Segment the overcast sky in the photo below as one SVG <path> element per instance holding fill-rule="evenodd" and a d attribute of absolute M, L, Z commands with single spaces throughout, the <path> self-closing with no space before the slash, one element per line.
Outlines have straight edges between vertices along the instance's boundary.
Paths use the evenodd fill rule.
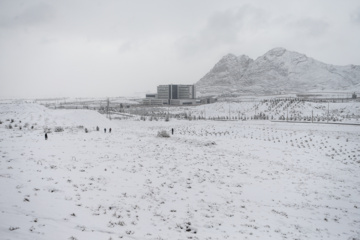
<path fill-rule="evenodd" d="M 133 0 L 129 1 L 109 0 L 0 0 L 0 98 L 76 97 L 104 97 L 129 96 L 143 92 L 156 92 L 156 85 L 173 83 L 186 84 L 193 84 L 206 74 L 222 56 L 231 53 L 238 55 L 244 54 L 255 59 L 275 47 L 283 47 L 289 50 L 299 52 L 326 63 L 337 65 L 360 64 L 360 0 L 303 0 L 299 1 L 281 0 L 253 0 L 249 1 L 233 0 Z"/>

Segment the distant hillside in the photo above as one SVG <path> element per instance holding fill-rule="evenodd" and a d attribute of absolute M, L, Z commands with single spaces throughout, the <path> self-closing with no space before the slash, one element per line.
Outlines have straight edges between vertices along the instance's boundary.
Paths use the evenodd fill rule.
<path fill-rule="evenodd" d="M 225 56 L 202 78 L 196 83 L 197 89 L 202 95 L 239 94 L 272 94 L 294 92 L 323 91 L 360 91 L 360 66 L 356 65 L 338 66 L 323 63 L 299 53 L 286 50 L 282 48 L 275 48 L 265 54 L 254 60 L 245 55 L 237 56 L 230 54 Z"/>

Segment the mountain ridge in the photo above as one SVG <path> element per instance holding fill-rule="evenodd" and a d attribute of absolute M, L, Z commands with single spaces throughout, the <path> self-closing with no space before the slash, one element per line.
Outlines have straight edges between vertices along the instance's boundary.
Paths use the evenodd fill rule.
<path fill-rule="evenodd" d="M 274 48 L 254 60 L 245 55 L 241 55 L 237 56 L 230 53 L 222 57 L 207 74 L 196 83 L 197 89 L 202 95 L 243 94 L 271 94 L 295 92 L 322 91 L 360 91 L 360 65 L 349 65 L 341 66 L 324 63 L 307 56 L 301 53 L 289 51 L 284 48 Z"/>

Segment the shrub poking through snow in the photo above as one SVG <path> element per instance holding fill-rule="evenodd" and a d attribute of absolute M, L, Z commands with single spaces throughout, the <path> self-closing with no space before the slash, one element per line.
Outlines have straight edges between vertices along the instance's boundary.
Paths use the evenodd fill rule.
<path fill-rule="evenodd" d="M 163 130 L 161 131 L 159 131 L 157 135 L 158 137 L 162 137 L 166 138 L 170 137 L 169 133 L 167 131 Z"/>
<path fill-rule="evenodd" d="M 54 132 L 63 132 L 64 130 L 64 128 L 59 126 L 57 126 L 56 128 L 55 126 Z"/>
<path fill-rule="evenodd" d="M 44 129 L 44 133 L 51 133 L 51 129 L 47 127 L 42 128 Z"/>
<path fill-rule="evenodd" d="M 88 133 L 88 129 L 86 127 L 85 129 L 85 133 Z"/>

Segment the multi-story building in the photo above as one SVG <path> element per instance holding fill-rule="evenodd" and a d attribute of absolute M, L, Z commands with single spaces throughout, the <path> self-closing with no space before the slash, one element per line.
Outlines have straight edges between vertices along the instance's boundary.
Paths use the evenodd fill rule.
<path fill-rule="evenodd" d="M 157 94 L 152 94 L 147 95 L 146 99 L 144 100 L 144 104 L 159 104 L 163 103 L 161 104 L 181 105 L 185 104 L 188 105 L 192 105 L 196 104 L 196 94 L 195 85 L 185 85 L 175 84 L 172 84 L 168 85 L 159 85 L 157 88 Z M 156 101 L 152 100 L 150 102 L 149 98 L 153 97 L 155 95 L 155 99 L 159 99 Z"/>
<path fill-rule="evenodd" d="M 195 85 L 178 85 L 178 99 L 195 99 L 196 97 Z"/>
<path fill-rule="evenodd" d="M 158 99 L 195 99 L 196 97 L 195 85 L 176 85 L 170 84 L 172 85 L 159 85 L 157 88 Z"/>
<path fill-rule="evenodd" d="M 157 98 L 160 99 L 170 99 L 170 95 L 171 91 L 170 89 L 170 85 L 159 85 L 157 88 Z"/>

